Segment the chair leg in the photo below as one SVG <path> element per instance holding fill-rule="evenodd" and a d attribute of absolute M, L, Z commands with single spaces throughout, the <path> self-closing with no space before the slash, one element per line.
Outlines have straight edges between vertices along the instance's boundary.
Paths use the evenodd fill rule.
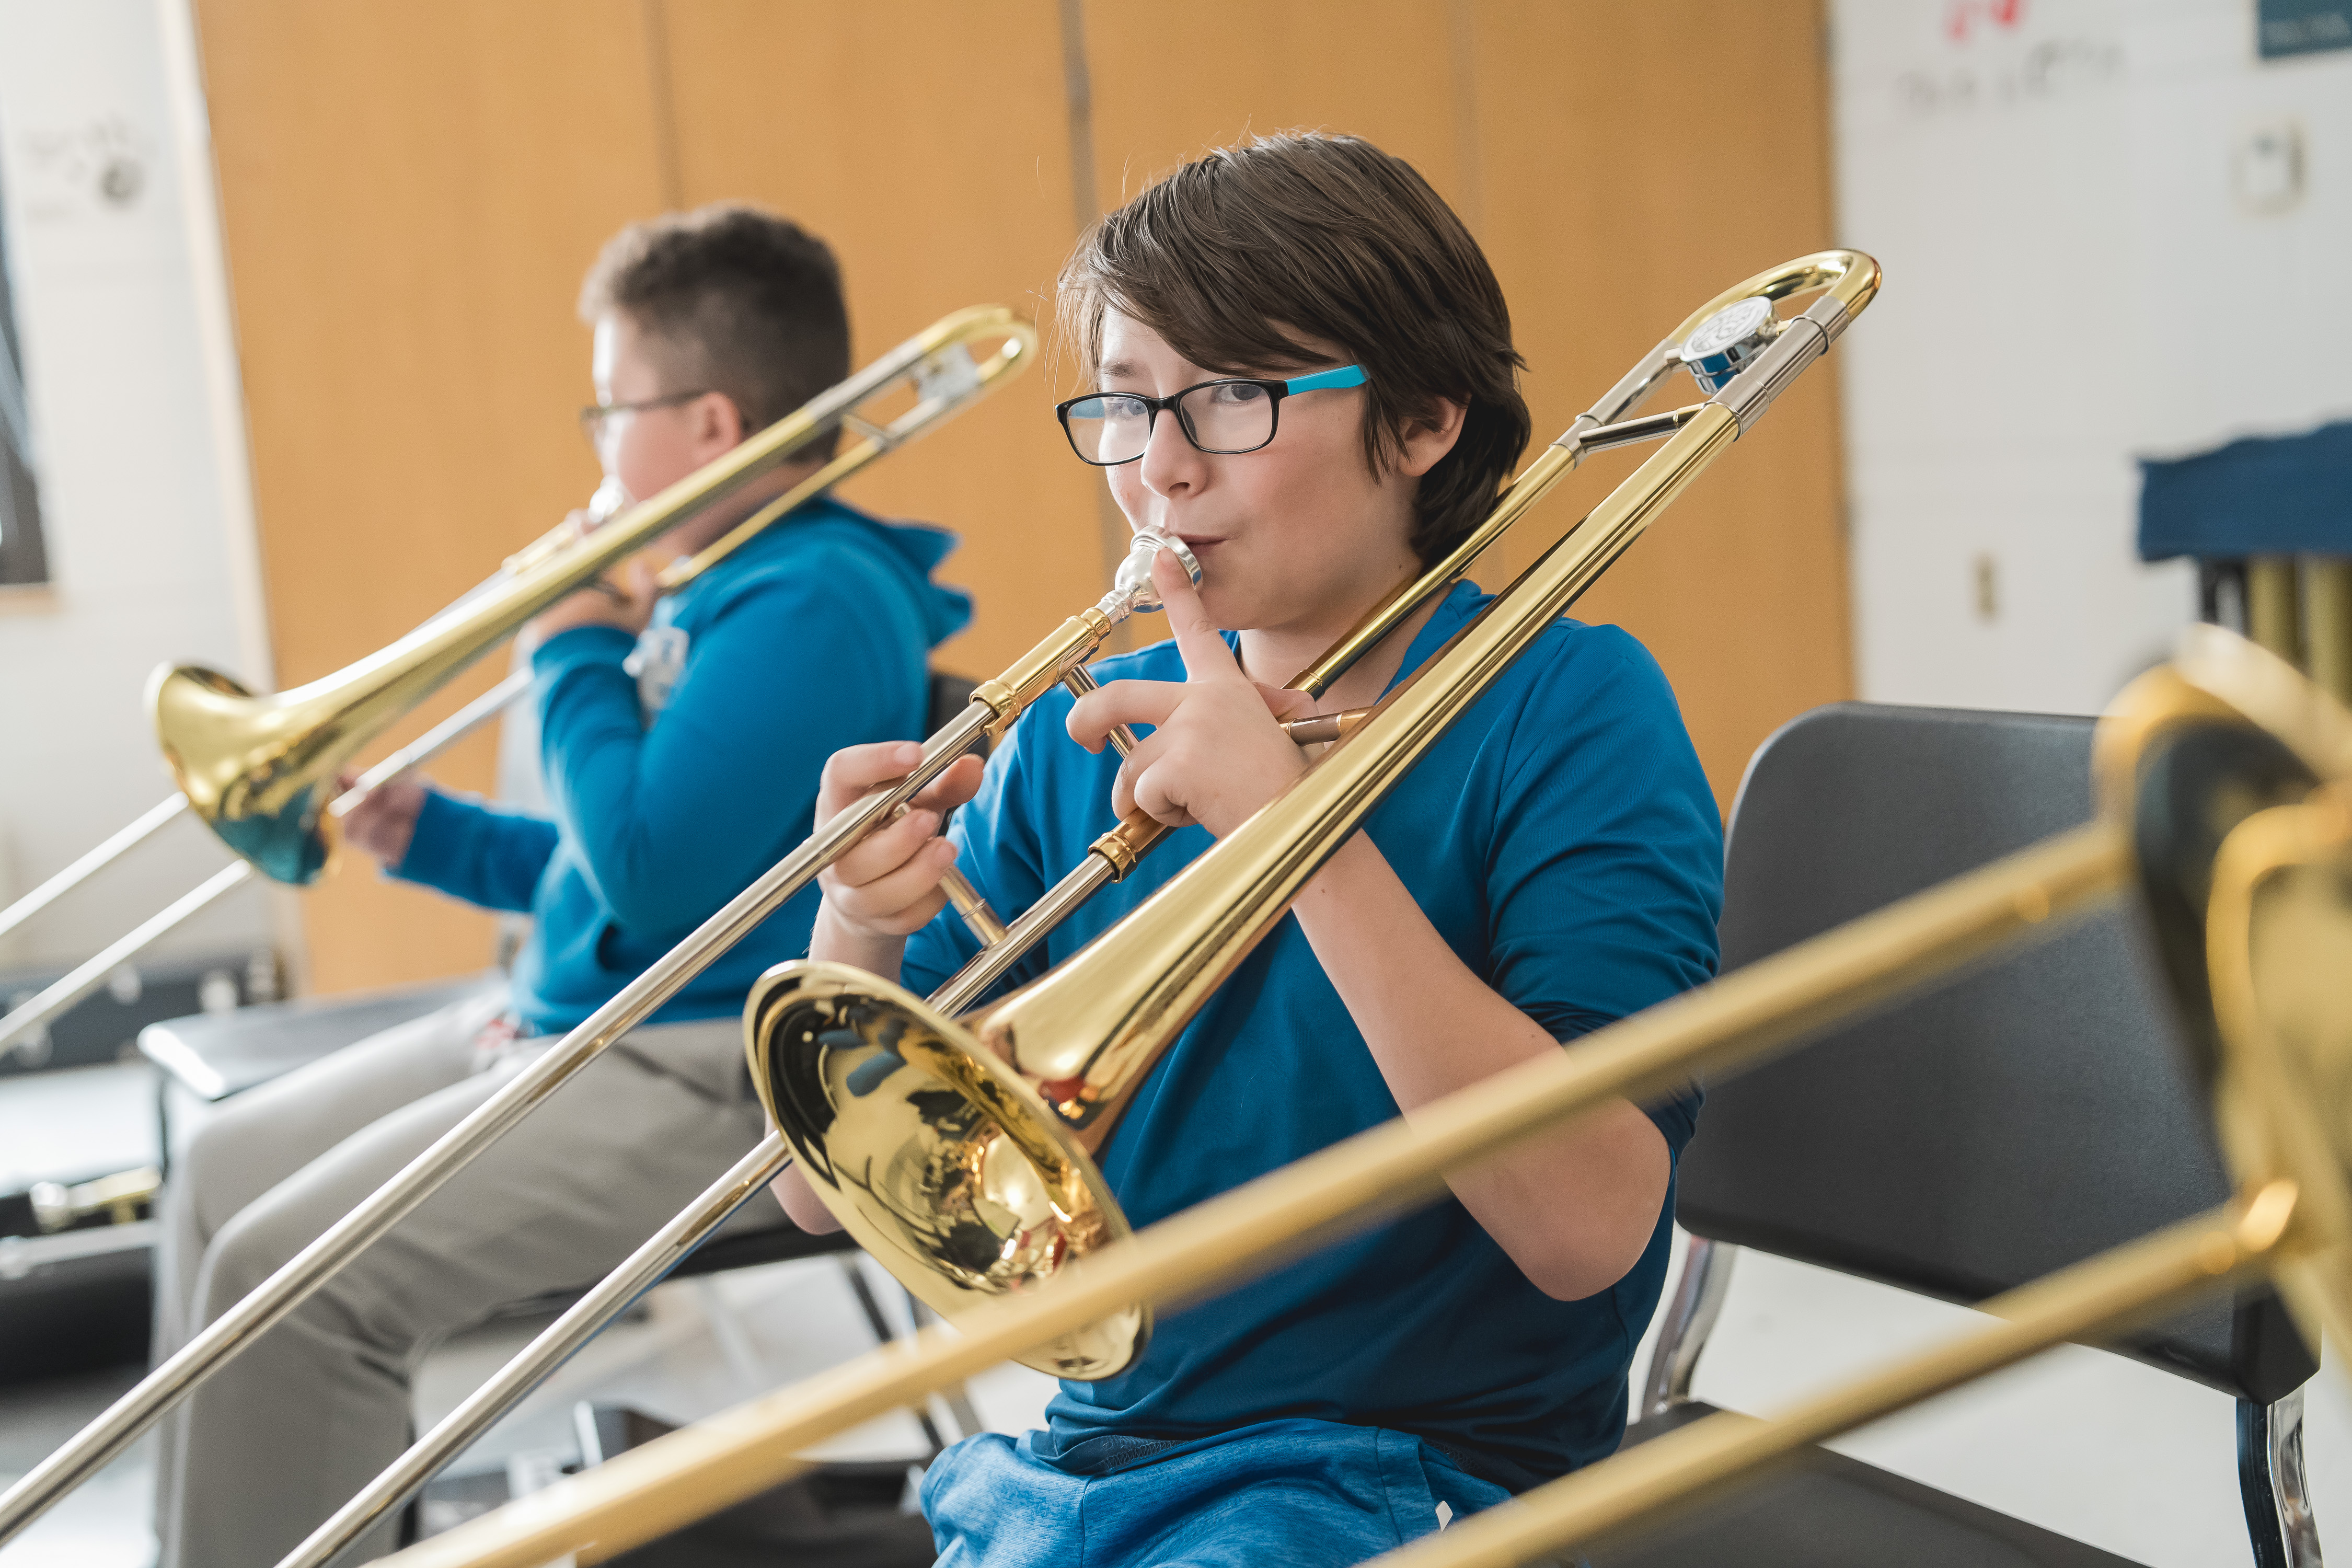
<path fill-rule="evenodd" d="M 1636 1412 L 1636 1419 L 1657 1415 L 1687 1399 L 1696 1365 L 1718 1317 L 1728 1289 L 1738 1248 L 1694 1235 L 1685 1255 L 1685 1265 L 1670 1304 L 1646 1374 L 1644 1395 Z"/>
<path fill-rule="evenodd" d="M 839 1261 L 845 1276 L 879 1343 L 890 1343 L 901 1337 L 883 1312 L 859 1265 L 860 1252 L 841 1253 Z M 917 1420 L 934 1458 L 947 1447 L 929 1410 L 919 1405 L 908 1406 L 908 1413 Z"/>
<path fill-rule="evenodd" d="M 743 1323 L 718 1289 L 713 1276 L 696 1276 L 690 1282 L 708 1324 L 731 1374 L 748 1390 L 770 1387 L 772 1378 Z"/>
<path fill-rule="evenodd" d="M 2236 1424 L 2241 1489 L 2256 1568 L 2320 1568 L 2322 1560 L 2313 1511 L 2306 1489 L 2303 1447 L 2304 1390 L 2300 1387 L 2268 1406 L 2239 1400 Z"/>
<path fill-rule="evenodd" d="M 971 1401 L 967 1384 L 960 1380 L 940 1391 L 939 1397 L 958 1428 L 959 1437 L 971 1437 L 987 1429 Z M 907 1296 L 911 1319 L 919 1327 L 940 1321 L 938 1314 L 908 1290 Z"/>

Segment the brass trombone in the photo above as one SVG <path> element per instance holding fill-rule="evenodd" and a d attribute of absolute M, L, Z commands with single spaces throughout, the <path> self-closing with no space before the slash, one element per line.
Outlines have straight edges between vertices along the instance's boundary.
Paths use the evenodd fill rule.
<path fill-rule="evenodd" d="M 312 841 L 318 801 L 339 767 L 366 738 L 539 612 L 689 512 L 719 499 L 839 426 L 863 437 L 785 496 L 770 502 L 696 559 L 707 566 L 800 500 L 889 450 L 1034 357 L 1034 330 L 1006 310 L 984 307 L 952 315 L 750 442 L 580 541 L 541 541 L 514 570 L 394 645 L 330 680 L 269 699 L 239 698 L 205 672 L 172 671 L 159 679 L 159 725 L 191 799 L 266 849 Z M 615 1040 L 628 1032 L 976 743 L 1010 725 L 1029 702 L 1093 652 L 1126 616 L 1158 605 L 1149 569 L 1160 541 L 1138 544 L 1111 590 L 996 679 L 982 684 L 963 714 L 927 742 L 923 763 L 901 784 L 870 796 L 795 849 L 394 1176 L 0 1497 L 1 1545 L 123 1448 L 257 1335 L 271 1326 Z M 856 407 L 911 375 L 919 402 L 887 427 L 858 418 Z M 951 889 L 975 930 L 992 935 L 1003 929 L 968 887 Z M 10 1017 L 57 1005 L 64 981 Z M 992 357 L 975 364 L 968 344 L 993 345 Z M 243 860 L 215 879 L 254 874 Z M 245 736 L 245 750 L 218 739 L 224 731 Z"/>
<path fill-rule="evenodd" d="M 541 1563 L 569 1552 L 583 1562 L 609 1557 L 782 1479 L 817 1436 L 898 1406 L 1010 1356 L 1074 1376 L 1108 1376 L 1140 1346 L 1150 1302 L 1205 1293 L 1308 1239 L 1371 1222 L 1430 1196 L 1444 1170 L 1611 1095 L 1642 1098 L 1673 1087 L 1691 1071 L 1658 1045 L 1689 1009 L 1711 1005 L 1714 1034 L 1737 1039 L 1760 1017 L 1747 974 L 1578 1042 L 1576 1049 L 1502 1075 L 1162 1223 L 1131 1239 L 1081 1140 L 1106 1129 L 1132 1084 L 1407 767 L 1866 306 L 1878 286 L 1877 264 L 1855 251 L 1826 251 L 1757 276 L 1696 313 L 1507 489 L 1475 540 L 1490 542 L 1563 476 L 1587 444 L 1641 425 L 1667 444 L 1468 626 L 1367 713 L 1301 778 L 1070 963 L 962 1026 L 890 984 L 845 965 L 800 962 L 769 972 L 745 1011 L 753 1079 L 814 1188 L 870 1252 L 962 1331 L 861 1361 L 662 1440 L 402 1555 L 409 1563 Z M 1345 668 L 1430 592 L 1425 579 L 1401 589 L 1299 683 Z M 1619 420 L 1672 366 L 1686 363 L 1715 395 L 1650 421 Z M 1799 1003 L 1820 1020 L 1853 964 L 1803 987 Z M 1770 301 L 1813 292 L 1804 313 L 1781 321 Z M 949 984 L 965 1000 L 985 990 L 968 971 Z M 1900 929 L 1906 955 L 1924 936 L 1916 918 Z M 1939 909 L 1924 935 L 1944 938 L 1954 918 Z M 1626 1071 L 1627 1039 L 1650 1050 Z"/>
<path fill-rule="evenodd" d="M 1192 1300 L 1437 1195 L 1444 1175 L 1612 1098 L 1651 1099 L 1690 1078 L 1738 1071 L 1956 972 L 2011 943 L 2046 935 L 2137 884 L 2172 935 L 2173 990 L 2189 1006 L 2240 1194 L 2231 1204 L 1984 1304 L 1998 1324 L 1767 1421 L 1719 1414 L 1464 1521 L 1384 1560 L 1409 1568 L 1499 1568 L 1620 1531 L 1673 1504 L 1729 1485 L 1794 1449 L 1881 1416 L 2066 1340 L 2108 1338 L 2208 1292 L 2268 1273 L 2310 1339 L 2352 1323 L 2352 1021 L 2333 982 L 2352 938 L 2352 718 L 2284 663 L 2226 632 L 2199 627 L 2175 663 L 2127 689 L 2102 726 L 2095 759 L 2101 818 L 1830 931 L 1528 1063 L 1171 1217 L 1074 1265 L 1035 1294 L 974 1306 L 952 1333 L 938 1331 L 713 1417 L 385 1560 L 404 1568 L 532 1568 L 551 1561 L 601 1562 L 797 1474 L 812 1444 L 1139 1302 Z M 2237 753 L 2181 810 L 2146 811 L 2186 741 L 2218 740 Z M 2263 899 L 2298 869 L 2325 879 L 2293 901 Z M 2265 789 L 2284 752 L 2295 785 Z"/>
<path fill-rule="evenodd" d="M 1443 593 L 1520 517 L 1542 490 L 1591 453 L 1673 435 L 1700 412 L 1696 405 L 1642 419 L 1626 416 L 1671 373 L 1687 367 L 1714 391 L 1781 328 L 1758 320 L 1751 306 L 1822 287 L 1856 264 L 1855 257 L 1830 252 L 1758 276 L 1696 312 L 1574 424 L 1515 487 L 1507 500 L 1453 551 L 1383 598 L 1290 686 L 1318 696 L 1421 605 Z M 278 1568 L 320 1568 L 418 1489 L 779 1174 L 794 1157 L 782 1134 L 772 1133 L 279 1563 Z M 1165 837 L 1161 826 L 1137 813 L 1093 846 L 1084 861 L 1008 928 L 971 921 L 977 894 L 950 883 L 950 895 L 982 940 L 982 951 L 928 1000 L 943 1016 L 967 1007 L 1099 887 L 1122 878 Z M 1285 726 L 1302 745 L 1333 742 L 1360 726 L 1370 710 L 1294 720 Z M 1739 334 L 1694 345 L 1693 337 L 1728 310 L 1744 317 Z M 1076 692 L 1092 689 L 1084 665 L 1070 662 L 1060 679 Z M 1131 562 L 1148 574 L 1149 546 Z M 1115 732 L 1112 744 L 1126 750 L 1133 739 Z M 1053 1368 L 1058 1361 L 1040 1355 L 1034 1363 Z"/>
<path fill-rule="evenodd" d="M 222 673 L 195 666 L 159 667 L 146 692 L 160 746 L 181 791 L 0 913 L 3 935 L 181 816 L 193 810 L 240 858 L 0 1019 L 0 1051 L 95 991 L 119 965 L 204 908 L 259 876 L 297 887 L 315 880 L 328 860 L 320 814 L 341 816 L 389 777 L 427 760 L 493 718 L 530 686 L 527 675 L 512 676 L 361 777 L 352 791 L 331 801 L 339 770 L 366 743 L 543 610 L 682 521 L 845 428 L 860 438 L 694 556 L 671 563 L 656 579 L 663 593 L 682 588 L 784 514 L 936 426 L 1034 361 L 1035 330 L 1004 307 L 975 307 L 951 313 L 705 468 L 638 505 L 620 508 L 617 489 L 600 488 L 585 536 L 561 526 L 508 560 L 499 574 L 394 643 L 334 674 L 289 691 L 260 697 Z M 860 416 L 859 409 L 912 382 L 917 403 L 886 425 Z"/>
<path fill-rule="evenodd" d="M 955 1320 L 982 1297 L 1034 1289 L 1076 1259 L 1129 1233 L 1091 1154 L 1153 1063 L 1402 774 L 1866 306 L 1878 286 L 1877 264 L 1856 252 L 1822 252 L 1751 279 L 1697 314 L 1626 380 L 1647 388 L 1662 359 L 1688 365 L 1715 395 L 1652 421 L 1665 446 L 1447 646 L 1396 687 L 1297 783 L 1076 957 L 1036 982 L 960 1021 L 848 965 L 812 962 L 780 965 L 753 986 L 746 1014 L 755 1083 L 813 1189 L 865 1248 L 939 1313 Z M 1045 1349 L 1031 1364 L 1069 1379 L 1108 1378 L 1129 1364 L 1150 1332 L 1149 1310 L 1139 1305 Z M 1473 550 L 1508 528 L 1575 466 L 1575 427 L 1516 479 L 1463 550 Z M 1318 691 L 1409 613 L 1444 563 L 1391 596 L 1297 683 Z M 1097 886 L 1117 864 L 1109 851 L 1090 855 L 1077 876 Z M 1772 302 L 1801 292 L 1815 296 L 1805 311 L 1782 322 Z M 1039 903 L 1055 920 L 1076 901 L 1057 889 Z"/>

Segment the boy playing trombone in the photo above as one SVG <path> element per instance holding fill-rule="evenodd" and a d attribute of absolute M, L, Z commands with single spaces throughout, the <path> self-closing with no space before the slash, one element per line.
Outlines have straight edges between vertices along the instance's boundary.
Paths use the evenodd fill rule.
<path fill-rule="evenodd" d="M 810 951 L 928 990 L 958 969 L 974 943 L 940 913 L 940 872 L 956 863 L 1002 910 L 1024 910 L 1131 805 L 1181 830 L 1139 868 L 1069 919 L 1008 981 L 1031 980 L 1139 904 L 1308 765 L 1277 724 L 1317 708 L 1281 684 L 1484 516 L 1529 434 L 1502 295 L 1475 240 L 1411 167 L 1357 139 L 1281 135 L 1216 153 L 1179 171 L 1097 226 L 1064 274 L 1063 302 L 1090 386 L 1059 411 L 1076 456 L 1101 468 L 1130 524 L 1181 538 L 1203 569 L 1199 591 L 1164 557 L 1157 573 L 1174 640 L 1099 666 L 1100 690 L 1042 701 L 985 769 L 959 763 L 903 822 L 868 840 L 828 873 Z M 1696 1093 L 1645 1108 L 1621 1101 L 1450 1179 L 1451 1199 L 1163 1320 L 1141 1358 L 1116 1378 L 1064 1384 L 1043 1432 L 969 1439 L 934 1463 L 923 1496 L 946 1564 L 1353 1563 L 1612 1451 L 1625 1425 L 1627 1365 L 1664 1279 L 1675 1159 L 1695 1126 Z M 1122 1209 L 1141 1226 L 1700 983 L 1714 971 L 1722 844 L 1714 803 L 1661 672 L 1623 632 L 1560 621 L 1444 737 L 1324 868 L 1142 1083 L 1099 1158 Z M 1326 693 L 1324 710 L 1368 705 L 1475 616 L 1486 597 L 1465 583 L 1410 618 Z M 820 817 L 912 765 L 910 746 L 851 748 L 827 763 Z M 832 1222 L 795 1172 L 778 1192 L 803 1226 Z M 1121 722 L 1152 730 L 1123 762 L 1104 746 Z M 945 839 L 938 814 L 970 796 Z"/>
<path fill-rule="evenodd" d="M 404 780 L 380 788 L 345 820 L 346 837 L 395 875 L 478 905 L 533 917 L 509 983 L 494 994 L 361 1042 L 236 1099 L 196 1138 L 170 1181 L 156 1286 L 159 1360 L 236 1302 L 784 855 L 809 829 L 821 761 L 838 747 L 924 732 L 929 647 L 965 625 L 969 601 L 928 576 L 954 542 L 938 530 L 883 523 L 825 498 L 782 518 L 675 595 L 656 601 L 643 562 L 617 594 L 574 594 L 534 622 L 533 691 L 549 814 L 510 812 Z M 590 1285 L 610 1270 L 759 1139 L 737 1020 L 751 979 L 806 946 L 814 893 L 789 902 L 191 1397 L 167 1422 L 157 1505 L 165 1568 L 244 1568 L 277 1561 L 400 1454 L 410 1434 L 410 1373 L 426 1346 L 511 1304 Z M 836 262 L 824 244 L 780 216 L 721 205 L 631 227 L 608 245 L 583 289 L 598 402 L 582 414 L 609 482 L 647 499 L 725 453 L 848 374 L 848 327 Z M 663 548 L 691 554 L 816 469 L 820 450 L 665 535 Z M 389 1520 L 354 1549 L 371 1558 L 391 1546 Z"/>

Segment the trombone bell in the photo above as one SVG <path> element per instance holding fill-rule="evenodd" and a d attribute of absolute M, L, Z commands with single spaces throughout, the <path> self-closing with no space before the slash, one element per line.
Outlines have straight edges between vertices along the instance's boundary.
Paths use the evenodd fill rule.
<path fill-rule="evenodd" d="M 325 706 L 314 713 L 310 704 L 257 695 L 226 675 L 196 665 L 159 668 L 151 680 L 147 700 L 167 765 L 196 814 L 237 854 L 277 882 L 300 886 L 314 881 L 327 863 L 327 847 L 317 823 L 341 768 L 368 738 Z"/>
<path fill-rule="evenodd" d="M 901 988 L 847 964 L 806 961 L 771 971 L 754 986 L 744 1016 L 754 1084 L 770 1115 L 793 1147 L 802 1173 L 866 1250 L 942 1317 L 961 1317 L 979 1297 L 1019 1294 L 1046 1283 L 1067 1264 L 1130 1232 L 1097 1167 L 1022 1078 L 961 1027 Z M 1018 1359 L 1055 1376 L 1087 1382 L 1115 1374 L 1139 1355 L 1151 1329 L 1150 1308 L 1136 1305 L 1063 1336 Z"/>

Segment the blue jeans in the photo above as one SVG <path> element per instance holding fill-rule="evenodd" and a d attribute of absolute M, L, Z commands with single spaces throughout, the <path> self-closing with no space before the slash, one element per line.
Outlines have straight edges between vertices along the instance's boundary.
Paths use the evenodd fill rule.
<path fill-rule="evenodd" d="M 1505 1489 L 1468 1475 L 1419 1438 L 1391 1431 L 1310 1420 L 1270 1422 L 1175 1446 L 1106 1475 L 1073 1475 L 1034 1456 L 1031 1438 L 985 1433 L 956 1444 L 932 1463 L 920 1497 L 940 1552 L 938 1568 L 1255 1568 L 1273 1563 L 1302 1568 L 1355 1564 L 1507 1498 Z"/>

